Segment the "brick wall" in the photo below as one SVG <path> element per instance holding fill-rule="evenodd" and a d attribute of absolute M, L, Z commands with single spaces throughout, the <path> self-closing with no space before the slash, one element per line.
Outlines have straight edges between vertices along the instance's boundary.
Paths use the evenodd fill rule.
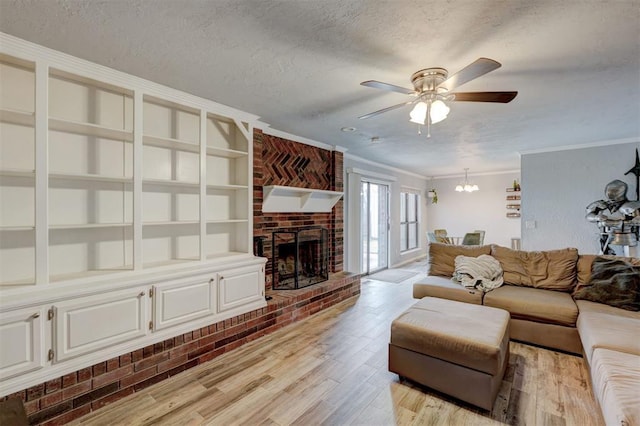
<path fill-rule="evenodd" d="M 264 237 L 264 256 L 269 259 L 266 266 L 266 286 L 271 289 L 272 283 L 271 240 L 273 231 L 285 228 L 313 226 L 321 226 L 329 229 L 329 270 L 333 272 L 343 271 L 343 248 L 344 240 L 343 217 L 343 202 L 342 198 L 334 207 L 331 213 L 262 213 L 263 185 L 278 185 L 326 190 L 343 191 L 343 153 L 330 151 L 281 138 L 265 134 L 260 129 L 254 129 L 254 175 L 253 179 L 254 193 L 253 207 L 254 223 L 254 237 Z"/>
<path fill-rule="evenodd" d="M 267 307 L 228 319 L 119 356 L 1 398 L 19 397 L 24 401 L 30 424 L 61 425 L 188 369 L 211 360 L 246 343 L 254 340 L 360 293 L 360 275 L 341 273 L 332 275 L 329 281 L 296 291 L 271 291 L 266 294 L 273 296 Z"/>

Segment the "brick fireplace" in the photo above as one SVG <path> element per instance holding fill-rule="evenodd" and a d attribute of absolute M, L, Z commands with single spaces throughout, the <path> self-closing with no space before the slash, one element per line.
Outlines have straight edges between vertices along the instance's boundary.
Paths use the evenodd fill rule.
<path fill-rule="evenodd" d="M 254 132 L 254 175 L 253 179 L 254 201 L 253 205 L 254 225 L 254 237 L 262 238 L 263 255 L 269 259 L 266 267 L 267 289 L 272 288 L 272 233 L 284 228 L 311 227 L 321 227 L 329 230 L 329 271 L 335 273 L 343 270 L 343 248 L 344 240 L 343 217 L 343 200 L 338 201 L 331 213 L 262 213 L 263 187 L 267 185 L 278 185 L 336 191 L 343 191 L 343 153 L 335 151 L 331 151 L 266 134 L 256 128 Z"/>

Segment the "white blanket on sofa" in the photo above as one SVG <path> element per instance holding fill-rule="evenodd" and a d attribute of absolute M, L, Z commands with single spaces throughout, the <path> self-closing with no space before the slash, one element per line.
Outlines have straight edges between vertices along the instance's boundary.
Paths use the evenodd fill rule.
<path fill-rule="evenodd" d="M 484 293 L 503 285 L 503 271 L 498 260 L 489 255 L 481 255 L 477 257 L 469 257 L 460 255 L 455 258 L 455 271 L 452 279 L 469 288 L 476 288 L 481 289 Z"/>

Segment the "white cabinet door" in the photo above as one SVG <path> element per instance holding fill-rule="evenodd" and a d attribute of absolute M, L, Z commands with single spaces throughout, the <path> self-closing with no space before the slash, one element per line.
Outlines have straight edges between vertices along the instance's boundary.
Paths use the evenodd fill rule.
<path fill-rule="evenodd" d="M 0 378 L 5 379 L 30 371 L 42 368 L 44 359 L 42 344 L 42 313 L 39 308 L 8 313 L 0 315 Z"/>
<path fill-rule="evenodd" d="M 218 273 L 219 291 L 219 311 L 225 311 L 237 307 L 262 299 L 264 296 L 263 290 L 264 286 L 264 267 L 261 265 L 256 266 L 234 269 Z"/>
<path fill-rule="evenodd" d="M 159 284 L 153 287 L 153 329 L 158 330 L 199 318 L 215 314 L 216 306 L 215 278 L 208 276 L 200 276 L 177 282 L 176 281 Z"/>
<path fill-rule="evenodd" d="M 145 292 L 138 289 L 131 289 L 122 291 L 82 298 L 60 303 L 54 306 L 55 310 L 55 360 L 60 361 L 75 357 L 131 340 L 146 335 L 147 306 Z"/>

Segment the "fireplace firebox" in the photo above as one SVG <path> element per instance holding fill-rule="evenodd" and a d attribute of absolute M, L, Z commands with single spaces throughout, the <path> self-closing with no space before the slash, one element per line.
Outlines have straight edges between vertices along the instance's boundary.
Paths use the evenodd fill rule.
<path fill-rule="evenodd" d="M 272 289 L 277 290 L 286 290 L 297 289 L 328 280 L 328 229 L 320 227 L 307 227 L 274 231 L 272 235 L 272 248 L 273 252 L 272 263 Z"/>

